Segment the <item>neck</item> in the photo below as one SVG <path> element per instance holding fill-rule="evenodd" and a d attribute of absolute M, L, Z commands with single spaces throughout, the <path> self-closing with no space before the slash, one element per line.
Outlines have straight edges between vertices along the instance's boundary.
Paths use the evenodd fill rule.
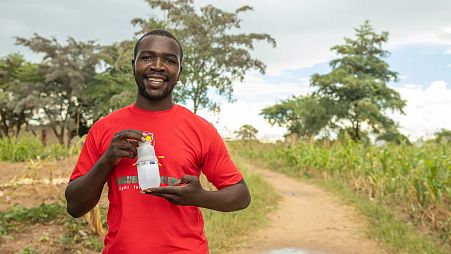
<path fill-rule="evenodd" d="M 136 103 L 135 105 L 139 108 L 145 110 L 158 111 L 162 111 L 170 109 L 174 104 L 172 100 L 172 95 L 170 95 L 166 98 L 157 100 L 157 99 L 154 100 L 143 97 L 138 94 L 137 98 Z"/>

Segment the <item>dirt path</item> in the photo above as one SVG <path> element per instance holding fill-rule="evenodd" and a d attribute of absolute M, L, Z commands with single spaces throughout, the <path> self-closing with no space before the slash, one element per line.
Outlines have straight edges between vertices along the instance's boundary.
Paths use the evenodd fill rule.
<path fill-rule="evenodd" d="M 276 211 L 271 214 L 271 227 L 258 231 L 236 254 L 261 254 L 265 253 L 278 254 L 321 254 L 373 254 L 388 253 L 376 241 L 369 239 L 366 233 L 366 225 L 363 219 L 351 208 L 342 204 L 330 194 L 315 186 L 298 181 L 281 174 L 258 168 L 249 164 L 245 164 L 250 171 L 267 179 L 283 197 Z"/>

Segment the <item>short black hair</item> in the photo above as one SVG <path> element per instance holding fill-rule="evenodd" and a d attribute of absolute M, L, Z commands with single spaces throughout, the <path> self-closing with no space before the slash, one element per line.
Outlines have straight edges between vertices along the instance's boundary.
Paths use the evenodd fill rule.
<path fill-rule="evenodd" d="M 153 30 L 144 34 L 143 36 L 139 38 L 135 45 L 134 50 L 134 59 L 136 59 L 137 54 L 139 46 L 142 40 L 147 37 L 152 35 L 165 36 L 170 38 L 176 41 L 180 49 L 180 62 L 182 62 L 183 58 L 183 50 L 181 45 L 179 41 L 169 32 L 165 30 L 160 29 L 156 29 L 154 30 Z"/>

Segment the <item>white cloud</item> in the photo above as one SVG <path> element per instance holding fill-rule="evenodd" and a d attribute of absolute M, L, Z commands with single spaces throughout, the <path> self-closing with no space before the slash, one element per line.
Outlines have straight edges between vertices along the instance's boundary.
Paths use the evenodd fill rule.
<path fill-rule="evenodd" d="M 231 11 L 245 3 L 254 7 L 253 11 L 242 14 L 242 30 L 248 32 L 263 32 L 271 35 L 277 40 L 277 45 L 274 49 L 264 44 L 257 45 L 254 54 L 268 65 L 268 73 L 279 73 L 285 69 L 292 68 L 296 69 L 307 67 L 330 60 L 333 56 L 330 48 L 335 45 L 344 43 L 343 37 L 354 37 L 354 29 L 366 20 L 370 20 L 376 32 L 389 31 L 389 41 L 385 48 L 389 50 L 409 44 L 425 43 L 449 45 L 451 50 L 451 14 L 451 1 L 441 0 L 403 0 L 393 1 L 389 0 L 371 1 L 353 0 L 335 1 L 323 0 L 289 1 L 258 0 L 238 1 L 212 1 L 204 0 L 196 3 L 203 5 L 210 3 Z"/>
<path fill-rule="evenodd" d="M 286 83 L 278 84 L 268 83 L 257 77 L 249 77 L 244 84 L 236 84 L 236 94 L 238 101 L 234 103 L 225 103 L 221 105 L 221 111 L 219 115 L 214 115 L 204 110 L 198 113 L 214 124 L 223 137 L 234 137 L 234 131 L 244 124 L 251 124 L 259 130 L 258 136 L 260 140 L 271 141 L 281 139 L 286 132 L 285 128 L 270 126 L 259 114 L 264 107 L 271 105 L 283 99 L 289 98 L 292 95 L 304 95 L 313 90 L 307 83 L 299 84 Z M 447 83 L 443 81 L 435 81 L 425 88 L 421 85 L 417 84 L 409 84 L 402 87 L 391 87 L 399 92 L 402 98 L 406 100 L 405 115 L 397 113 L 389 113 L 387 114 L 400 124 L 400 131 L 414 141 L 422 137 L 431 137 L 433 133 L 443 128 L 451 129 L 451 118 L 447 116 L 451 113 L 451 89 L 447 88 Z"/>
<path fill-rule="evenodd" d="M 246 32 L 268 33 L 276 39 L 278 45 L 275 49 L 264 43 L 257 44 L 253 54 L 268 65 L 268 73 L 277 73 L 288 68 L 297 69 L 328 61 L 332 56 L 330 47 L 343 43 L 343 37 L 352 37 L 354 33 L 353 29 L 367 19 L 371 21 L 376 31 L 390 31 L 390 40 L 387 48 L 399 47 L 406 44 L 425 43 L 432 43 L 450 45 L 449 53 L 451 50 L 451 1 L 443 0 L 401 0 L 395 1 L 387 0 L 373 1 L 351 0 L 334 1 L 326 0 L 308 0 L 302 1 L 288 0 L 280 1 L 266 0 L 226 1 L 198 0 L 194 2 L 198 7 L 210 4 L 231 12 L 244 4 L 254 7 L 254 11 L 242 13 L 241 31 Z M 105 0 L 91 1 L 87 0 L 69 1 L 48 0 L 38 2 L 32 1 L 1 0 L 0 5 L 0 23 L 3 29 L 0 35 L 0 56 L 17 51 L 12 36 L 20 36 L 29 37 L 34 32 L 47 36 L 55 36 L 63 42 L 67 36 L 72 36 L 78 40 L 97 40 L 102 44 L 131 38 L 137 29 L 130 24 L 130 20 L 135 17 L 145 18 L 153 13 L 145 2 L 141 0 L 122 1 L 118 0 Z M 102 11 L 103 15 L 96 15 Z"/>
<path fill-rule="evenodd" d="M 406 86 L 399 88 L 393 88 L 400 93 L 402 98 L 408 102 L 404 110 L 406 115 L 396 114 L 390 114 L 394 119 L 400 123 L 401 131 L 403 134 L 408 135 L 411 139 L 415 140 L 422 137 L 431 137 L 434 133 L 442 128 L 451 129 L 451 117 L 448 116 L 451 114 L 451 89 L 447 88 L 447 83 L 443 81 L 435 81 L 425 88 L 414 86 Z"/>
<path fill-rule="evenodd" d="M 409 78 L 408 75 L 399 75 L 398 79 L 399 78 L 401 80 L 403 80 Z"/>
<path fill-rule="evenodd" d="M 254 6 L 254 10 L 242 14 L 241 32 L 268 33 L 276 39 L 278 47 L 274 48 L 265 43 L 257 43 L 253 55 L 268 65 L 267 75 L 283 75 L 286 69 L 299 69 L 328 61 L 333 57 L 330 47 L 343 43 L 343 37 L 354 37 L 354 28 L 369 19 L 377 32 L 386 31 L 390 32 L 390 39 L 385 48 L 391 50 L 408 45 L 422 43 L 448 46 L 447 53 L 451 52 L 451 1 L 443 0 L 403 0 L 395 1 L 387 0 L 373 1 L 351 0 L 334 1 L 326 0 L 308 0 L 302 1 L 288 0 L 280 1 L 266 0 L 226 1 L 196 0 L 196 6 L 203 6 L 210 3 L 231 12 L 244 4 Z M 56 36 L 60 42 L 64 42 L 68 35 L 78 40 L 96 40 L 104 44 L 131 38 L 136 30 L 129 22 L 134 17 L 145 18 L 152 14 L 146 3 L 141 0 L 122 1 L 118 0 L 105 0 L 91 1 L 87 0 L 71 1 L 48 0 L 37 2 L 29 0 L 1 0 L 0 5 L 0 23 L 3 29 L 0 35 L 0 56 L 20 50 L 29 59 L 36 59 L 36 55 L 14 45 L 13 36 L 30 37 L 35 32 L 47 37 Z M 229 136 L 242 125 L 249 123 L 260 129 L 260 137 L 272 138 L 281 136 L 285 130 L 270 127 L 258 114 L 262 108 L 294 94 L 304 94 L 311 90 L 307 85 L 307 80 L 297 80 L 296 83 L 268 82 L 257 76 L 249 75 L 244 84 L 236 84 L 235 91 L 237 102 L 233 104 L 223 103 L 221 115 L 209 117 L 218 123 L 218 128 L 224 135 Z M 441 82 L 435 82 L 425 89 L 416 84 L 397 89 L 407 101 L 406 116 L 396 116 L 404 132 L 414 137 L 429 135 L 437 129 L 451 126 L 449 114 L 451 99 L 450 90 Z"/>
<path fill-rule="evenodd" d="M 271 141 L 281 139 L 286 132 L 285 128 L 278 127 L 269 125 L 259 114 L 263 108 L 272 105 L 281 100 L 286 99 L 293 95 L 297 95 L 306 94 L 312 90 L 307 81 L 300 83 L 285 83 L 275 84 L 264 81 L 261 76 L 248 76 L 243 84 L 238 83 L 234 84 L 237 101 L 233 103 L 223 103 L 221 106 L 221 111 L 219 115 L 215 115 L 204 110 L 200 110 L 199 114 L 214 124 L 223 137 L 234 137 L 234 131 L 245 124 L 250 124 L 259 130 L 258 137 L 260 140 Z"/>

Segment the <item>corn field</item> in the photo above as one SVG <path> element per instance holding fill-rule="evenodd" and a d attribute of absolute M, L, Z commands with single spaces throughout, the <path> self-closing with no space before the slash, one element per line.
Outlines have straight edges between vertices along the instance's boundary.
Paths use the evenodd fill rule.
<path fill-rule="evenodd" d="M 393 145 L 375 146 L 360 144 L 350 141 L 342 143 L 329 143 L 301 142 L 294 144 L 279 143 L 275 144 L 267 144 L 255 142 L 250 143 L 234 142 L 230 144 L 231 148 L 239 151 L 240 155 L 266 164 L 272 169 L 294 176 L 318 177 L 327 181 L 340 181 L 353 190 L 371 200 L 377 200 L 389 207 L 395 207 L 398 212 L 409 215 L 407 219 L 417 225 L 426 226 L 430 230 L 439 234 L 440 238 L 447 243 L 451 243 L 451 168 L 450 143 L 426 143 L 418 146 L 414 145 Z"/>

